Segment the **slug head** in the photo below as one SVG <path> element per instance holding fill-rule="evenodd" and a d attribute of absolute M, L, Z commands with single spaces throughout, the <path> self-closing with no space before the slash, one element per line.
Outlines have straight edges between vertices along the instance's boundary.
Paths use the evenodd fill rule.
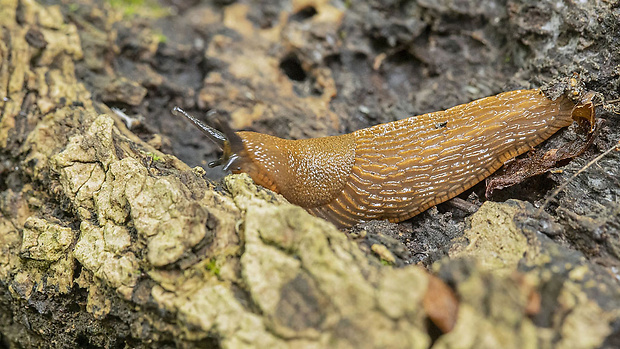
<path fill-rule="evenodd" d="M 219 147 L 222 152 L 222 156 L 218 159 L 209 163 L 208 166 L 211 168 L 222 165 L 225 171 L 230 170 L 235 173 L 242 172 L 244 165 L 251 161 L 246 154 L 242 139 L 233 131 L 225 120 L 221 116 L 217 115 L 215 119 L 216 128 L 207 125 L 189 114 L 179 107 L 174 107 L 171 113 L 176 116 L 182 116 L 188 120 L 204 134 L 215 144 Z M 209 113 L 211 115 L 215 113 L 214 111 Z"/>
<path fill-rule="evenodd" d="M 347 181 L 354 163 L 355 151 L 355 134 L 299 140 L 288 140 L 268 135 L 252 132 L 234 132 L 222 118 L 216 117 L 214 121 L 216 128 L 209 127 L 177 107 L 173 109 L 173 114 L 182 116 L 189 120 L 223 151 L 223 155 L 219 159 L 210 163 L 210 167 L 222 165 L 233 173 L 246 173 L 258 184 L 281 194 L 290 202 L 306 208 L 316 207 L 330 202 L 339 195 Z"/>

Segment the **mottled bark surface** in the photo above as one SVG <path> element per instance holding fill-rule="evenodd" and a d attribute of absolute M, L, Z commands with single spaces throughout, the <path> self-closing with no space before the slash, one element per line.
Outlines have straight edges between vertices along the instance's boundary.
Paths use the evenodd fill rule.
<path fill-rule="evenodd" d="M 330 135 L 447 107 L 515 88 L 539 87 L 577 74 L 586 87 L 609 99 L 619 98 L 620 8 L 612 1 L 378 1 L 218 1 L 204 5 L 192 1 L 145 3 L 0 0 L 0 348 L 169 348 L 429 348 L 617 348 L 620 344 L 620 203 L 620 152 L 614 151 L 571 181 L 541 214 L 536 211 L 553 188 L 567 180 L 593 158 L 619 141 L 619 116 L 598 107 L 598 117 L 604 121 L 592 147 L 564 167 L 498 192 L 472 216 L 445 203 L 401 224 L 371 222 L 343 232 L 252 183 L 245 175 L 220 178 L 223 173 L 196 167 L 216 158 L 215 149 L 192 127 L 168 112 L 176 104 L 201 117 L 209 108 L 221 111 L 236 129 L 250 129 L 292 139 Z M 433 273 L 453 289 L 459 302 L 454 330 L 444 334 L 429 320 L 445 298 Z M 551 149 L 584 137 L 576 127 L 562 132 L 542 146 Z M 481 184 L 460 197 L 480 205 L 485 187 Z"/>

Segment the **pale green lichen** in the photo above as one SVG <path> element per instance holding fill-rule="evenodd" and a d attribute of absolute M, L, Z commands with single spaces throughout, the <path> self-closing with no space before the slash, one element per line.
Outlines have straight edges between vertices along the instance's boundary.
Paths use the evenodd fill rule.
<path fill-rule="evenodd" d="M 130 247 L 131 241 L 130 235 L 128 229 L 124 226 L 119 226 L 112 224 L 106 224 L 103 229 L 103 239 L 105 243 L 105 250 L 115 253 L 121 253 L 125 251 Z"/>
<path fill-rule="evenodd" d="M 93 315 L 97 319 L 102 319 L 111 312 L 111 300 L 109 296 L 103 291 L 103 286 L 96 282 L 89 283 L 87 300 L 86 307 L 87 311 Z"/>
<path fill-rule="evenodd" d="M 7 278 L 20 263 L 19 258 L 15 252 L 19 249 L 22 241 L 20 234 L 13 224 L 8 220 L 0 219 L 0 280 L 6 280 Z"/>
<path fill-rule="evenodd" d="M 558 315 L 554 322 L 555 322 L 557 330 L 561 333 L 561 339 L 557 346 L 560 348 L 592 348 L 599 347 L 606 337 L 612 332 L 611 323 L 620 313 L 619 309 L 609 309 L 605 311 L 599 307 L 596 303 L 588 299 L 580 286 L 570 283 L 566 283 L 558 296 L 558 301 L 560 305 L 565 311 Z"/>
<path fill-rule="evenodd" d="M 275 314 L 281 299 L 282 288 L 298 276 L 301 265 L 300 261 L 293 258 L 285 252 L 279 250 L 275 247 L 249 242 L 246 246 L 246 250 L 242 258 L 243 273 L 243 277 L 249 288 L 253 297 L 253 301 L 267 314 Z M 315 329 L 311 334 L 305 332 L 305 336 L 311 336 L 316 337 L 318 334 Z"/>
<path fill-rule="evenodd" d="M 477 213 L 470 218 L 471 227 L 465 230 L 463 238 L 467 241 L 466 246 L 456 244 L 450 251 L 451 258 L 464 257 L 474 257 L 481 267 L 487 270 L 492 270 L 497 273 L 508 274 L 514 271 L 526 252 L 531 251 L 526 236 L 516 227 L 513 217 L 519 208 L 495 202 L 487 201 L 480 208 Z"/>
<path fill-rule="evenodd" d="M 45 285 L 51 288 L 56 288 L 59 293 L 67 294 L 71 292 L 73 288 L 74 275 L 73 275 L 76 263 L 72 253 L 68 253 L 55 262 L 51 264 L 47 270 L 43 268 L 37 271 L 41 273 L 41 279 L 45 281 Z"/>
<path fill-rule="evenodd" d="M 205 285 L 191 294 L 190 298 L 175 298 L 175 304 L 179 312 L 179 319 L 189 328 L 198 328 L 206 333 L 215 329 L 222 335 L 224 347 L 235 347 L 230 343 L 238 343 L 248 348 L 261 348 L 284 347 L 280 341 L 266 330 L 261 317 L 247 311 L 238 301 L 229 288 L 221 284 Z"/>
<path fill-rule="evenodd" d="M 538 330 L 531 322 L 527 320 L 515 327 L 506 326 L 506 324 L 498 323 L 493 319 L 483 315 L 477 306 L 462 301 L 459 310 L 459 316 L 455 327 L 451 332 L 440 337 L 433 346 L 433 349 L 474 348 L 534 349 L 539 347 L 537 335 Z"/>
<path fill-rule="evenodd" d="M 118 253 L 115 245 L 110 246 L 106 246 L 106 241 L 104 237 L 104 231 L 113 231 L 116 235 L 129 234 L 111 226 L 107 229 L 98 227 L 84 220 L 80 227 L 81 235 L 74 249 L 75 258 L 86 268 L 109 285 L 117 289 L 126 299 L 130 299 L 132 289 L 135 285 L 140 274 L 138 260 L 132 252 Z M 122 237 L 116 236 L 115 241 L 128 239 L 128 237 Z"/>
<path fill-rule="evenodd" d="M 172 263 L 180 258 L 186 250 L 199 243 L 206 236 L 206 229 L 205 225 L 208 213 L 203 207 L 189 199 L 192 195 L 184 190 L 178 178 L 170 176 L 157 178 L 147 177 L 144 185 L 145 189 L 135 195 L 127 195 L 128 202 L 131 208 L 131 216 L 138 234 L 145 237 L 151 236 L 148 240 L 148 261 L 155 266 L 161 266 Z"/>
<path fill-rule="evenodd" d="M 435 348 L 452 348 L 456 346 L 486 348 L 527 348 L 550 347 L 592 348 L 599 347 L 611 331 L 610 322 L 619 315 L 617 310 L 605 310 L 586 296 L 582 286 L 576 283 L 587 279 L 591 273 L 584 259 L 574 259 L 581 265 L 577 266 L 571 263 L 554 263 L 554 256 L 561 255 L 558 245 L 535 234 L 531 235 L 515 224 L 517 218 L 529 215 L 527 204 L 513 200 L 508 203 L 486 203 L 470 219 L 471 226 L 464 232 L 469 244 L 453 248 L 450 252 L 452 258 L 468 258 L 475 266 L 475 272 L 456 284 L 461 300 L 460 314 L 456 329 L 438 339 Z M 558 303 L 553 309 L 548 328 L 536 327 L 529 317 L 524 317 L 524 311 L 530 301 L 531 292 L 543 292 L 535 288 L 549 282 L 557 283 L 564 280 L 557 296 Z M 518 274 L 519 265 L 527 265 L 528 274 Z M 469 322 L 476 324 L 475 330 L 464 324 Z"/>
<path fill-rule="evenodd" d="M 66 254 L 66 251 L 73 241 L 74 234 L 71 228 L 61 226 L 36 217 L 29 217 L 24 224 L 22 244 L 20 254 L 25 257 L 36 260 L 53 262 L 56 261 Z"/>
<path fill-rule="evenodd" d="M 313 338 L 324 346 L 335 346 L 359 342 L 368 347 L 419 348 L 427 347 L 430 342 L 427 334 L 416 326 L 422 326 L 424 317 L 420 302 L 426 290 L 425 273 L 417 268 L 395 271 L 389 269 L 381 270 L 371 266 L 361 251 L 332 225 L 321 219 L 311 216 L 301 208 L 288 204 L 273 205 L 264 200 L 242 175 L 227 177 L 227 186 L 232 187 L 236 202 L 242 202 L 246 213 L 244 234 L 246 243 L 245 252 L 241 259 L 242 275 L 256 303 L 261 309 L 272 331 L 286 338 L 302 337 Z M 364 328 L 364 334 L 358 333 L 359 338 L 350 338 L 320 329 L 341 327 L 340 331 L 355 331 Z M 379 294 L 393 296 L 389 301 L 381 300 L 368 279 L 383 283 L 385 290 Z M 411 283 L 401 283 L 400 287 L 387 279 L 396 275 L 410 279 Z M 404 331 L 398 336 L 387 335 L 401 326 Z M 392 316 L 386 316 L 381 307 Z"/>
<path fill-rule="evenodd" d="M 172 10 L 161 6 L 159 2 L 152 0 L 108 0 L 108 1 L 112 7 L 121 11 L 124 16 L 129 16 L 139 15 L 145 17 L 149 17 L 158 18 L 166 16 L 171 14 Z"/>
<path fill-rule="evenodd" d="M 394 265 L 396 261 L 395 257 L 394 256 L 390 250 L 384 245 L 380 244 L 372 244 L 371 249 L 381 260 L 385 265 Z"/>
<path fill-rule="evenodd" d="M 98 218 L 101 224 L 105 224 L 108 220 L 119 225 L 124 224 L 127 220 L 130 208 L 127 199 L 127 193 L 138 193 L 142 190 L 147 174 L 147 170 L 134 159 L 130 158 L 126 158 L 119 161 L 113 162 L 109 165 L 109 169 L 106 173 L 106 178 L 99 191 L 94 194 L 94 203 Z"/>
<path fill-rule="evenodd" d="M 421 303 L 428 284 L 428 275 L 421 269 L 412 267 L 399 269 L 385 268 L 383 274 L 377 285 L 377 304 L 384 313 L 393 319 L 406 318 L 415 323 L 419 331 L 422 327 L 421 324 L 414 322 L 419 321 L 419 315 L 422 310 L 419 305 Z"/>
<path fill-rule="evenodd" d="M 72 255 L 71 246 L 75 241 L 77 232 L 70 228 L 71 222 L 53 216 L 45 209 L 50 207 L 49 195 L 62 194 L 55 182 L 50 183 L 49 159 L 64 147 L 69 136 L 68 129 L 80 112 L 66 106 L 79 99 L 85 107 L 92 107 L 89 99 L 81 99 L 90 95 L 83 86 L 76 82 L 73 60 L 82 57 L 81 46 L 75 25 L 66 23 L 59 6 L 42 6 L 36 1 L 8 1 L 3 2 L 0 8 L 0 24 L 4 31 L 5 40 L 0 45 L 0 59 L 8 69 L 0 69 L 0 108 L 3 114 L 0 123 L 0 146 L 5 147 L 12 141 L 10 152 L 18 152 L 20 161 L 14 164 L 14 171 L 36 185 L 26 184 L 17 192 L 10 190 L 4 192 L 2 197 L 8 201 L 3 203 L 0 224 L 0 277 L 18 299 L 28 299 L 36 292 L 41 292 L 51 299 L 58 294 L 70 293 L 73 288 L 73 274 L 76 262 Z M 41 34 L 46 44 L 43 50 L 31 47 L 27 40 L 29 31 L 37 29 Z M 17 117 L 32 126 L 32 120 L 37 120 L 36 126 L 27 134 L 15 128 Z M 15 136 L 28 138 L 16 141 Z M 47 192 L 40 188 L 50 185 Z M 22 23 L 17 25 L 16 18 Z"/>

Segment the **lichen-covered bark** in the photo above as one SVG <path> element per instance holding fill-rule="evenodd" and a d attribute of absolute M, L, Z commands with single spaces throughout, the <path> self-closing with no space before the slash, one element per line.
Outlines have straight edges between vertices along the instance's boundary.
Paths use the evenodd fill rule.
<path fill-rule="evenodd" d="M 453 210 L 434 210 L 412 223 L 362 225 L 346 234 L 268 191 L 255 186 L 246 175 L 227 176 L 220 185 L 204 179 L 204 169 L 191 167 L 163 151 L 194 134 L 162 111 L 174 103 L 197 108 L 217 108 L 229 113 L 234 126 L 289 132 L 292 137 L 327 134 L 394 117 L 399 111 L 426 111 L 429 94 L 437 101 L 458 95 L 459 101 L 496 92 L 502 79 L 487 58 L 500 56 L 502 39 L 514 38 L 491 19 L 498 18 L 523 36 L 511 59 L 518 60 L 503 72 L 519 82 L 562 62 L 566 68 L 533 80 L 537 82 L 579 69 L 598 92 L 611 95 L 619 80 L 611 73 L 615 60 L 601 43 L 618 33 L 617 14 L 605 1 L 571 7 L 563 18 L 551 3 L 487 2 L 485 6 L 466 6 L 466 2 L 424 1 L 395 10 L 394 5 L 342 4 L 325 1 L 298 1 L 261 7 L 249 2 L 199 5 L 179 16 L 128 21 L 107 4 L 47 5 L 31 0 L 0 0 L 0 346 L 30 348 L 119 347 L 154 348 L 182 347 L 233 348 L 434 348 L 615 347 L 620 329 L 620 293 L 612 267 L 618 266 L 617 209 L 614 205 L 616 154 L 589 174 L 593 179 L 606 178 L 607 184 L 575 182 L 558 204 L 558 221 L 551 215 L 538 216 L 531 205 L 523 202 L 487 203 L 465 223 Z M 436 328 L 437 314 L 451 316 L 445 283 L 454 289 L 459 303 L 454 330 L 445 334 Z M 444 283 L 421 267 L 409 264 L 420 245 L 430 261 L 449 255 L 430 268 Z M 460 51 L 467 61 L 464 78 L 450 79 L 462 70 L 448 52 L 455 45 L 469 49 Z M 600 149 L 616 141 L 613 120 L 596 144 Z M 393 104 L 411 92 L 417 78 L 426 94 Z M 463 18 L 471 28 L 463 31 L 447 26 L 451 17 Z M 551 31 L 564 26 L 578 29 L 558 39 Z M 141 14 L 161 15 L 160 7 L 144 7 Z M 111 111 L 108 106 L 126 107 L 129 117 Z M 590 153 L 565 169 L 570 175 Z M 153 27 L 171 36 L 166 46 Z M 199 74 L 189 74 L 188 61 L 197 63 Z M 495 77 L 487 86 L 479 81 L 488 74 Z M 445 89 L 436 83 L 442 78 L 453 87 Z M 579 232 L 601 235 L 585 239 Z M 181 149 L 180 155 L 197 154 Z M 421 64 L 405 63 L 405 57 Z"/>
<path fill-rule="evenodd" d="M 587 261 L 583 254 L 563 247 L 552 241 L 545 235 L 560 226 L 548 215 L 539 216 L 531 204 L 513 200 L 502 204 L 490 202 L 484 204 L 470 221 L 471 226 L 465 231 L 460 243 L 454 245 L 449 254 L 452 259 L 466 258 L 476 260 L 476 268 L 464 273 L 449 268 L 456 262 L 442 263 L 440 275 L 448 279 L 453 278 L 466 303 L 484 306 L 485 302 L 500 304 L 505 296 L 514 299 L 520 297 L 525 306 L 522 310 L 529 315 L 527 322 L 506 313 L 500 314 L 505 310 L 501 306 L 488 308 L 490 313 L 496 313 L 495 321 L 512 324 L 517 331 L 525 331 L 516 341 L 527 339 L 532 326 L 537 326 L 538 341 L 530 342 L 534 346 L 541 346 L 540 336 L 560 334 L 553 345 L 559 348 L 570 347 L 598 347 L 615 331 L 620 313 L 620 303 L 618 299 L 617 281 L 606 276 L 607 272 L 603 267 Z M 514 281 L 519 290 L 506 289 L 502 292 L 488 292 L 496 287 L 505 287 L 484 276 L 484 272 L 491 272 L 495 275 L 502 275 Z M 526 342 L 522 342 L 521 348 L 529 346 Z M 501 336 L 515 336 L 515 332 Z M 497 329 L 488 329 L 491 333 Z"/>

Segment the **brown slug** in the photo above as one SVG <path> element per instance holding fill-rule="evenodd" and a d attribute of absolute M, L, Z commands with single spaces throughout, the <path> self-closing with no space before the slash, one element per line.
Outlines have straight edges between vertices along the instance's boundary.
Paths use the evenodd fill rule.
<path fill-rule="evenodd" d="M 359 130 L 345 135 L 297 140 L 287 140 L 272 136 L 253 132 L 234 132 L 221 120 L 218 126 L 222 131 L 207 126 L 178 108 L 172 110 L 175 115 L 182 114 L 198 127 L 224 151 L 222 158 L 210 164 L 211 167 L 223 164 L 234 173 L 247 173 L 256 183 L 281 194 L 289 201 L 303 207 L 312 214 L 332 222 L 339 227 L 349 227 L 359 222 L 380 219 L 396 222 L 406 220 L 431 207 L 454 197 L 476 184 L 500 168 L 504 162 L 529 150 L 578 118 L 592 118 L 594 112 L 590 97 L 574 102 L 564 96 L 551 101 L 539 89 L 506 92 L 441 111 L 420 115 Z"/>

